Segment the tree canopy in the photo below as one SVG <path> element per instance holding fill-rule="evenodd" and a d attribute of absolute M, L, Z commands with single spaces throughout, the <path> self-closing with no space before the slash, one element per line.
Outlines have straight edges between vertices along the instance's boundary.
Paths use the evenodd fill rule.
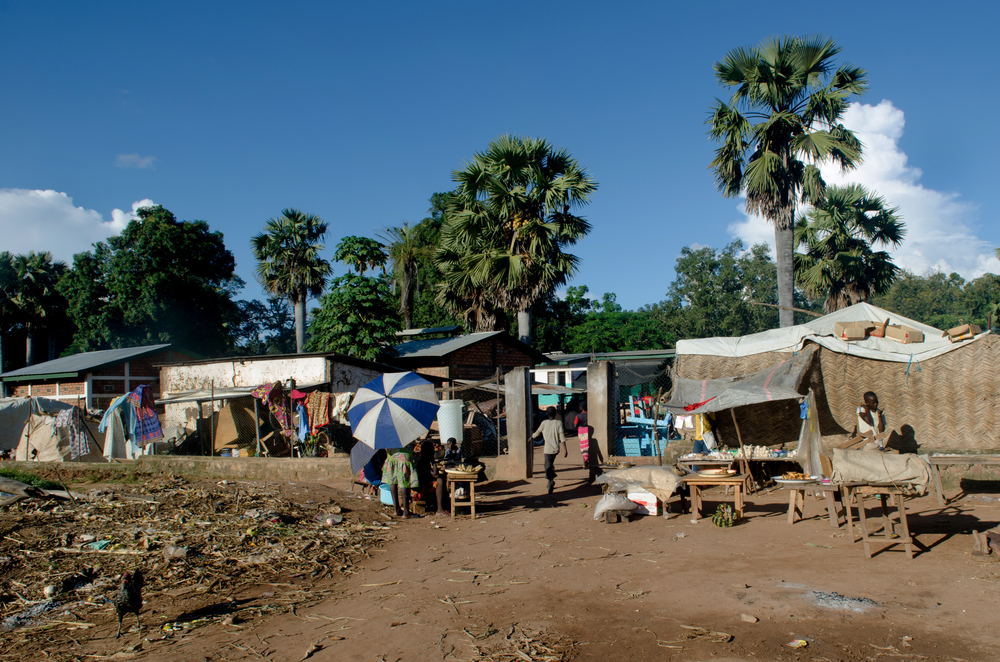
<path fill-rule="evenodd" d="M 204 355 L 215 356 L 225 353 L 231 345 L 230 323 L 236 313 L 231 294 L 243 284 L 234 274 L 235 262 L 232 254 L 225 246 L 222 232 L 211 232 L 206 221 L 178 221 L 172 213 L 161 206 L 138 209 L 139 219 L 131 221 L 121 234 L 95 244 L 93 250 L 75 255 L 72 269 L 60 281 L 59 288 L 69 303 L 69 316 L 78 328 L 73 341 L 77 350 L 86 351 L 170 342 Z"/>
<path fill-rule="evenodd" d="M 719 84 L 733 91 L 729 102 L 716 99 L 708 121 L 710 138 L 720 143 L 711 165 L 720 192 L 729 197 L 745 194 L 747 210 L 768 220 L 775 228 L 778 275 L 778 303 L 783 307 L 779 315 L 781 327 L 794 323 L 793 230 L 795 209 L 801 202 L 816 205 L 823 200 L 826 188 L 817 164 L 829 159 L 846 169 L 854 168 L 862 159 L 862 146 L 855 134 L 840 123 L 851 96 L 862 94 L 867 88 L 867 72 L 850 64 L 834 68 L 833 59 L 841 50 L 829 37 L 800 37 L 768 38 L 756 46 L 734 49 L 714 65 Z"/>

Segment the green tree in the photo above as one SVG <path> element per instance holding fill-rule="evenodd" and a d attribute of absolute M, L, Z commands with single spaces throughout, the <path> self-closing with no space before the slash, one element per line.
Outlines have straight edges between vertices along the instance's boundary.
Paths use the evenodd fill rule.
<path fill-rule="evenodd" d="M 517 313 L 519 338 L 526 343 L 531 343 L 531 307 L 554 288 L 563 285 L 576 271 L 579 258 L 563 250 L 587 235 L 591 225 L 573 211 L 587 204 L 598 185 L 567 151 L 555 148 L 545 140 L 503 135 L 492 141 L 485 152 L 476 153 L 470 163 L 452 175 L 458 185 L 441 233 L 441 244 L 436 257 L 444 277 L 439 300 L 479 330 L 492 329 L 502 322 L 501 311 Z"/>
<path fill-rule="evenodd" d="M 50 323 L 54 317 L 63 317 L 68 302 L 57 289 L 57 284 L 66 271 L 66 263 L 59 261 L 53 262 L 51 253 L 30 251 L 27 255 L 17 255 L 13 257 L 12 264 L 17 282 L 13 303 L 17 310 L 17 314 L 26 332 L 26 366 L 35 365 L 35 343 L 37 331 L 47 328 L 54 331 L 54 325 Z"/>
<path fill-rule="evenodd" d="M 388 278 L 384 273 L 378 277 L 365 276 L 364 272 L 370 267 L 384 265 L 388 258 L 383 251 L 381 258 L 373 252 L 373 246 L 380 245 L 373 240 L 359 241 L 360 237 L 347 237 L 338 246 L 336 253 L 338 259 L 358 271 L 332 279 L 329 291 L 322 298 L 320 307 L 313 310 L 308 347 L 310 351 L 337 352 L 369 360 L 378 360 L 394 355 L 395 334 L 400 328 L 400 320 L 389 289 Z"/>
<path fill-rule="evenodd" d="M 965 303 L 964 280 L 957 272 L 947 275 L 938 271 L 923 277 L 904 271 L 897 278 L 886 294 L 873 300 L 874 304 L 891 311 L 938 328 L 946 329 L 957 325 L 969 314 Z"/>
<path fill-rule="evenodd" d="M 253 356 L 268 354 L 286 354 L 295 352 L 295 332 L 293 315 L 286 299 L 272 296 L 267 298 L 266 303 L 256 300 L 242 300 L 236 302 L 238 309 L 237 318 L 233 324 L 234 334 L 234 353 L 238 355 Z"/>
<path fill-rule="evenodd" d="M 413 328 L 414 295 L 416 291 L 420 257 L 422 249 L 420 245 L 416 227 L 412 227 L 409 223 L 405 223 L 401 226 L 386 228 L 384 232 L 387 243 L 389 258 L 392 264 L 392 275 L 399 292 L 399 312 L 403 317 L 405 330 Z"/>
<path fill-rule="evenodd" d="M 266 291 L 277 296 L 287 298 L 295 311 L 296 351 L 302 353 L 305 342 L 306 318 L 306 306 L 309 298 L 321 296 L 331 273 L 330 262 L 319 256 L 324 247 L 322 240 L 327 231 L 327 223 L 317 216 L 304 213 L 299 210 L 290 208 L 282 211 L 282 215 L 267 221 L 264 232 L 256 235 L 251 239 L 251 248 L 258 265 L 256 271 L 257 278 Z"/>
<path fill-rule="evenodd" d="M 7 251 L 0 251 L 0 374 L 8 369 L 4 346 L 9 334 L 16 325 L 17 316 L 14 298 L 17 288 L 17 279 L 13 264 L 13 255 Z M 0 397 L 4 397 L 5 393 L 0 392 Z M 4 388 L 1 383 L 0 388 Z"/>
<path fill-rule="evenodd" d="M 131 221 L 121 234 L 95 244 L 93 250 L 75 255 L 73 267 L 59 283 L 59 288 L 69 302 L 69 314 L 77 329 L 73 344 L 80 352 L 170 342 L 207 356 L 218 356 L 228 352 L 232 342 L 230 323 L 236 315 L 231 293 L 243 284 L 234 274 L 235 261 L 220 232 L 211 232 L 206 221 L 178 221 L 172 213 L 161 206 L 138 209 L 139 219 Z"/>
<path fill-rule="evenodd" d="M 747 211 L 763 217 L 774 225 L 778 279 L 779 325 L 790 326 L 794 323 L 793 225 L 796 206 L 802 202 L 815 205 L 823 201 L 825 186 L 817 164 L 829 159 L 848 170 L 861 162 L 861 145 L 855 135 L 840 123 L 850 97 L 866 91 L 866 71 L 851 65 L 842 65 L 833 72 L 833 59 L 841 50 L 832 40 L 820 36 L 804 38 L 790 37 L 766 39 L 759 46 L 735 49 L 714 65 L 719 84 L 734 91 L 728 103 L 716 99 L 709 120 L 709 135 L 720 144 L 711 165 L 719 190 L 727 197 L 745 194 Z"/>
<path fill-rule="evenodd" d="M 905 234 L 905 227 L 898 215 L 898 208 L 887 208 L 884 199 L 869 192 L 862 186 L 854 184 L 842 187 L 829 186 L 824 200 L 797 220 L 794 232 L 794 243 L 804 251 L 795 255 L 795 268 L 799 284 L 810 295 L 825 299 L 824 310 L 831 312 L 886 293 L 900 271 L 886 251 L 873 251 L 874 246 L 899 246 Z"/>

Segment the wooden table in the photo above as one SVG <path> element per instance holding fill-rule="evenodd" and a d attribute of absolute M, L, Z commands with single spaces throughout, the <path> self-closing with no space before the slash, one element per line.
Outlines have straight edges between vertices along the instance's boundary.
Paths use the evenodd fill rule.
<path fill-rule="evenodd" d="M 784 484 L 780 487 L 789 491 L 789 497 L 788 524 L 793 524 L 797 519 L 803 519 L 804 515 L 805 491 L 822 492 L 825 500 L 829 521 L 832 528 L 839 528 L 840 524 L 838 512 L 836 506 L 836 501 L 841 500 L 841 492 L 839 487 L 832 485 L 825 485 L 817 481 L 817 482 L 795 484 Z"/>
<path fill-rule="evenodd" d="M 859 484 L 845 487 L 848 497 L 846 504 L 849 519 L 852 500 L 857 502 L 859 524 L 866 558 L 871 559 L 871 549 L 870 544 L 873 540 L 888 545 L 903 544 L 907 557 L 912 560 L 914 541 L 909 532 L 903 492 L 900 488 L 890 484 Z M 880 503 L 883 523 L 881 533 L 869 533 L 864 503 L 865 497 L 877 497 Z M 895 508 L 897 521 L 901 532 L 897 537 L 892 515 L 887 507 L 890 501 Z M 851 539 L 855 542 L 852 530 Z"/>
<path fill-rule="evenodd" d="M 743 513 L 744 505 L 745 484 L 748 477 L 746 474 L 738 474 L 727 476 L 705 476 L 694 474 L 682 478 L 682 483 L 688 486 L 691 492 L 692 509 L 695 519 L 700 519 L 702 510 L 702 488 L 717 486 L 732 486 L 734 490 L 734 508 L 741 517 Z"/>
<path fill-rule="evenodd" d="M 791 462 L 801 465 L 795 457 L 786 457 L 784 458 L 760 458 L 744 459 L 740 458 L 722 459 L 685 459 L 677 461 L 677 465 L 687 471 L 692 471 L 692 466 L 707 467 L 729 467 L 735 463 L 739 463 L 739 470 L 746 478 L 748 484 L 746 489 L 748 493 L 763 486 L 763 482 L 755 488 L 753 484 L 753 477 L 750 463 L 761 463 L 776 462 Z M 765 474 L 762 468 L 759 473 Z"/>
<path fill-rule="evenodd" d="M 1000 465 L 1000 454 L 992 455 L 957 455 L 923 456 L 929 463 L 938 499 L 939 506 L 943 507 L 947 504 L 943 494 L 943 490 L 939 467 L 943 466 L 966 465 L 970 466 L 975 465 Z"/>
<path fill-rule="evenodd" d="M 459 474 L 448 472 L 447 477 L 448 484 L 450 488 L 451 514 L 453 521 L 456 517 L 456 513 L 457 507 L 469 507 L 471 511 L 471 519 L 475 519 L 476 515 L 475 506 L 475 485 L 478 474 Z M 460 500 L 456 500 L 456 488 L 458 483 L 468 483 L 469 495 L 467 499 Z"/>

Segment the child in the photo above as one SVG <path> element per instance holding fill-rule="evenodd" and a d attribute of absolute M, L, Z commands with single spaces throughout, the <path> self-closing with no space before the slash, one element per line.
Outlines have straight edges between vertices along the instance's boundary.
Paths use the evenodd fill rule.
<path fill-rule="evenodd" d="M 444 457 L 444 460 L 447 465 L 455 465 L 462 464 L 462 454 L 458 447 L 456 438 L 453 437 L 448 439 L 447 450 Z"/>
<path fill-rule="evenodd" d="M 409 506 L 411 489 L 416 489 L 421 487 L 412 452 L 406 449 L 401 449 L 389 455 L 383 470 L 382 481 L 390 486 L 394 512 L 397 517 L 407 518 L 411 517 Z"/>

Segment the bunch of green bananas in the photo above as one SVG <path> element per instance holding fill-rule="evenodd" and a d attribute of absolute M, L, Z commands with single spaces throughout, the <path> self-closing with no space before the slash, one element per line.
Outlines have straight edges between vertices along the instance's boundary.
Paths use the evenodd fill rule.
<path fill-rule="evenodd" d="M 738 515 L 730 504 L 720 504 L 711 518 L 712 522 L 717 526 L 722 527 L 731 527 L 739 519 Z"/>

